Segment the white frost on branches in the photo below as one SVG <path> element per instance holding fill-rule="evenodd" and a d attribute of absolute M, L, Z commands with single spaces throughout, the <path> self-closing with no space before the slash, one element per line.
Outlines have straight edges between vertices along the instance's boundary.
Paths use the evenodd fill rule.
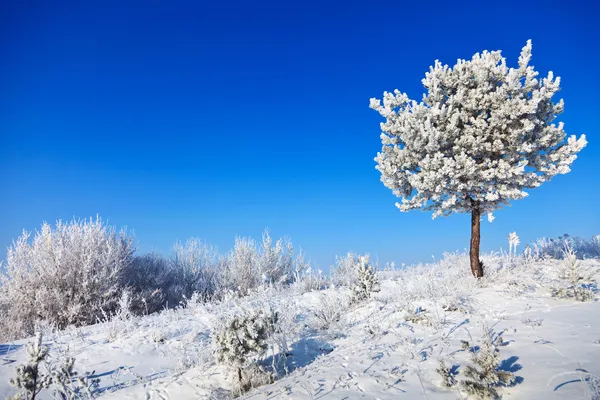
<path fill-rule="evenodd" d="M 453 68 L 436 61 L 422 81 L 427 91 L 421 102 L 410 100 L 406 94 L 397 90 L 384 93 L 383 102 L 372 97 L 369 106 L 387 119 L 381 126 L 382 150 L 375 159 L 383 183 L 403 200 L 396 205 L 402 211 L 416 209 L 433 210 L 433 217 L 459 212 L 471 212 L 473 202 L 478 202 L 481 213 L 490 213 L 513 200 L 527 197 L 524 189 L 537 187 L 557 174 L 567 174 L 579 151 L 587 144 L 585 136 L 567 138 L 562 123 L 553 124 L 555 117 L 564 111 L 563 99 L 554 104 L 551 99 L 559 89 L 560 79 L 549 72 L 547 78 L 537 79 L 538 73 L 530 64 L 532 41 L 528 41 L 519 58 L 518 68 L 508 68 L 500 51 L 477 53 L 469 60 L 459 60 Z"/>

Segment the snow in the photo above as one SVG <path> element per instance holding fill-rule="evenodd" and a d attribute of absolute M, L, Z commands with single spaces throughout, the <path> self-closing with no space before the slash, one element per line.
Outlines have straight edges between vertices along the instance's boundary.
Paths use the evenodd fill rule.
<path fill-rule="evenodd" d="M 276 349 L 269 350 L 260 362 L 268 369 L 275 362 L 281 374 L 274 383 L 253 389 L 241 397 L 249 399 L 446 399 L 467 398 L 465 393 L 442 387 L 442 377 L 435 372 L 441 358 L 450 366 L 460 363 L 459 372 L 470 358 L 461 341 L 477 346 L 485 329 L 502 336 L 503 342 L 499 349 L 503 367 L 519 377 L 513 386 L 498 389 L 505 399 L 567 399 L 592 398 L 587 377 L 600 375 L 600 308 L 595 285 L 596 300 L 587 302 L 553 298 L 550 288 L 559 281 L 552 277 L 563 261 L 551 260 L 525 262 L 524 258 L 513 259 L 479 283 L 469 276 L 468 255 L 450 255 L 437 264 L 380 272 L 380 291 L 359 304 L 345 305 L 343 299 L 349 299 L 351 291 L 346 287 L 303 293 L 293 287 L 283 289 L 263 288 L 242 299 L 228 299 L 220 303 L 197 303 L 147 316 L 58 331 L 46 330 L 43 340 L 55 357 L 70 355 L 76 357 L 75 369 L 100 378 L 100 397 L 110 399 L 149 399 L 226 398 L 233 385 L 228 369 L 216 363 L 211 342 L 211 328 L 233 307 L 241 303 L 248 305 L 267 304 L 290 313 L 285 324 L 291 345 L 288 360 L 282 360 Z M 26 360 L 26 346 L 30 339 L 0 344 L 0 397 L 5 398 L 16 393 L 7 381 L 14 375 L 15 367 Z M 324 331 L 317 331 L 314 310 L 323 306 L 324 296 L 342 309 L 340 320 Z M 598 271 L 600 264 L 597 260 L 584 260 L 585 265 Z M 53 398 L 44 391 L 40 399 Z M 285 375 L 282 368 L 284 362 L 290 373 Z"/>

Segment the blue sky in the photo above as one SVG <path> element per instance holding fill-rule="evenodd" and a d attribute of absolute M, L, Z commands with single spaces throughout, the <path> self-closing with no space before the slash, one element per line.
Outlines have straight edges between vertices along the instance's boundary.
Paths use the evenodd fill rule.
<path fill-rule="evenodd" d="M 544 76 L 550 69 L 561 77 L 566 110 L 561 118 L 569 134 L 586 134 L 589 142 L 569 173 L 530 191 L 530 196 L 497 213 L 494 223 L 482 223 L 482 249 L 491 250 L 507 247 L 506 234 L 516 230 L 523 242 L 566 233 L 586 237 L 600 233 L 599 189 L 600 123 L 598 118 L 600 82 L 598 75 L 600 32 L 592 2 L 501 2 L 489 7 L 480 2 L 316 2 L 268 2 L 145 1 L 33 2 L 3 1 L 0 12 L 0 174 L 0 248 L 5 249 L 23 230 L 35 230 L 43 222 L 100 215 L 113 225 L 130 227 L 135 233 L 140 250 L 168 252 L 173 243 L 196 235 L 226 251 L 236 235 L 258 237 L 267 226 L 275 237 L 288 236 L 323 268 L 348 251 L 369 252 L 383 262 L 426 262 L 446 251 L 468 248 L 470 227 L 467 214 L 432 220 L 429 212 L 400 213 L 393 204 L 398 200 L 380 183 L 373 159 L 380 147 L 379 114 L 368 108 L 369 98 L 397 88 L 418 99 L 423 91 L 420 81 L 435 58 L 449 64 L 485 49 L 501 49 L 513 66 L 526 39 L 533 39 L 533 64 Z"/>

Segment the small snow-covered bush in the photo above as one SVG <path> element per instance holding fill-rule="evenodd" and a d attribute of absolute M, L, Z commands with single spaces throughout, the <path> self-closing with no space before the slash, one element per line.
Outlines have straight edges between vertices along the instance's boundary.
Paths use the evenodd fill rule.
<path fill-rule="evenodd" d="M 101 314 L 101 310 L 111 311 L 115 309 L 122 290 L 120 283 L 124 272 L 131 262 L 134 249 L 132 240 L 125 231 L 117 232 L 98 218 L 94 220 L 75 220 L 65 223 L 59 220 L 54 228 L 45 222 L 31 241 L 29 233 L 25 232 L 9 247 L 5 269 L 0 276 L 0 312 L 2 312 L 0 326 L 0 340 L 5 340 L 32 335 L 36 322 L 45 320 L 61 328 L 71 324 L 81 325 L 94 323 Z"/>
<path fill-rule="evenodd" d="M 339 333 L 343 333 L 346 320 L 346 316 L 347 312 L 350 307 L 351 299 L 348 295 L 338 292 L 327 292 L 321 294 L 319 303 L 313 311 L 311 326 L 320 331 L 328 331 L 335 336 Z"/>
<path fill-rule="evenodd" d="M 134 317 L 131 311 L 131 296 L 128 291 L 124 291 L 119 300 L 117 309 L 114 313 L 108 314 L 106 311 L 102 310 L 102 317 L 98 317 L 97 322 L 105 324 L 106 331 L 109 341 L 114 341 L 121 338 L 133 329 L 135 325 Z"/>
<path fill-rule="evenodd" d="M 303 258 L 297 263 L 302 268 L 298 268 L 298 272 L 295 272 L 295 276 L 293 284 L 291 285 L 293 290 L 298 293 L 306 293 L 308 292 L 322 290 L 328 287 L 330 283 L 327 277 L 320 268 L 314 271 Z"/>
<path fill-rule="evenodd" d="M 213 330 L 212 336 L 216 360 L 220 363 L 227 365 L 235 372 L 235 377 L 239 386 L 233 391 L 241 394 L 256 386 L 271 382 L 263 382 L 266 372 L 261 373 L 260 368 L 256 363 L 257 359 L 267 350 L 269 337 L 274 333 L 279 314 L 272 312 L 269 308 L 260 308 L 238 308 L 232 313 L 224 317 Z"/>
<path fill-rule="evenodd" d="M 582 261 L 578 260 L 575 251 L 567 244 L 563 250 L 563 260 L 560 268 L 558 277 L 567 284 L 551 289 L 553 296 L 561 298 L 572 298 L 578 301 L 586 301 L 594 299 L 594 294 L 589 287 L 594 281 L 594 271 L 591 267 L 583 265 Z"/>
<path fill-rule="evenodd" d="M 356 281 L 351 287 L 353 295 L 353 301 L 358 302 L 370 298 L 371 294 L 379 290 L 379 282 L 375 268 L 370 263 L 370 258 L 369 254 L 364 256 L 359 256 L 359 262 L 356 268 Z"/>

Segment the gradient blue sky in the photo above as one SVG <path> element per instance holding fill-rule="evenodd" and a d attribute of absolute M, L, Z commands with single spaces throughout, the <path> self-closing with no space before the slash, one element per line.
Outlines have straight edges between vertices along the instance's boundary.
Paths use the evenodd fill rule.
<path fill-rule="evenodd" d="M 325 267 L 346 251 L 369 252 L 383 262 L 426 262 L 446 251 L 468 248 L 470 226 L 467 214 L 432 220 L 429 212 L 400 213 L 393 205 L 397 199 L 380 183 L 373 159 L 380 147 L 379 114 L 368 108 L 369 98 L 397 88 L 418 99 L 422 93 L 421 78 L 436 58 L 448 64 L 482 50 L 501 49 L 513 67 L 526 40 L 533 39 L 533 64 L 544 76 L 550 69 L 561 77 L 566 110 L 562 117 L 568 134 L 587 134 L 589 143 L 569 173 L 531 191 L 529 197 L 496 214 L 494 224 L 482 223 L 482 246 L 485 251 L 506 247 L 506 234 L 516 230 L 523 242 L 566 233 L 586 237 L 600 233 L 599 186 L 600 34 L 593 2 L 456 2 L 263 2 L 151 1 L 138 1 L 1 1 L 0 20 L 0 256 L 22 229 L 36 230 L 43 221 L 100 215 L 111 224 L 133 228 L 140 250 L 168 252 L 175 241 L 197 236 L 227 251 L 236 235 L 259 237 L 265 226 L 277 237 L 287 235 L 317 263 Z"/>

